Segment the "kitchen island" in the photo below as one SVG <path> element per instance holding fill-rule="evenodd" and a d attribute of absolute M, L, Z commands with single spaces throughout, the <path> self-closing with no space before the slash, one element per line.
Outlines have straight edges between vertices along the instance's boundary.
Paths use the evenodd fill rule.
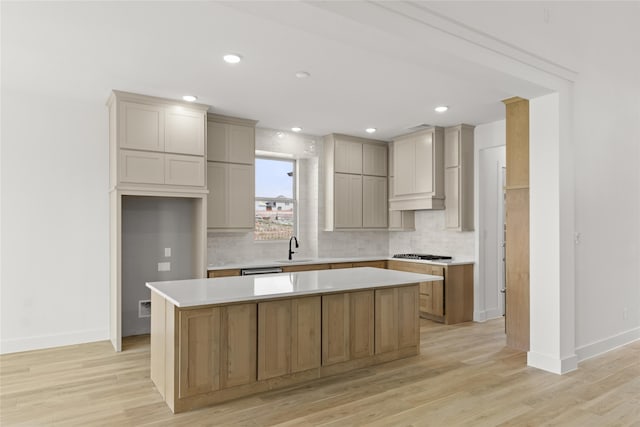
<path fill-rule="evenodd" d="M 442 280 L 443 277 L 365 267 L 360 268 L 298 272 L 248 276 L 146 283 L 151 290 L 152 311 L 151 320 L 151 378 L 171 410 L 176 413 L 268 390 L 286 387 L 318 378 L 419 354 L 419 283 Z"/>

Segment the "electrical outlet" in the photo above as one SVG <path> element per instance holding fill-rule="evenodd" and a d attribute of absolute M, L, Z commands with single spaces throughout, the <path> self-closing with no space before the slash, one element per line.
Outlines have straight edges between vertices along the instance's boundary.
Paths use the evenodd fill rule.
<path fill-rule="evenodd" d="M 139 301 L 138 310 L 138 317 L 141 318 L 146 318 L 151 316 L 151 301 L 149 300 L 141 300 Z"/>
<path fill-rule="evenodd" d="M 171 271 L 171 263 L 169 262 L 159 262 L 158 265 L 158 271 L 161 272 L 167 271 Z"/>
<path fill-rule="evenodd" d="M 167 257 L 171 257 L 171 248 L 165 248 L 164 251 L 164 256 Z"/>
<path fill-rule="evenodd" d="M 580 232 L 575 232 L 574 235 L 574 243 L 577 245 L 581 243 L 581 237 L 582 237 Z"/>

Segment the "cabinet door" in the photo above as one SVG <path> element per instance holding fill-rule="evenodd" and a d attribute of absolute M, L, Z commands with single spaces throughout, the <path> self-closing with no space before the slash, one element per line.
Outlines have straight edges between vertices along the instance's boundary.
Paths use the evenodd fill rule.
<path fill-rule="evenodd" d="M 224 162 L 228 162 L 228 133 L 229 129 L 227 124 L 209 121 L 207 121 L 207 160 L 211 161 Z"/>
<path fill-rule="evenodd" d="M 424 282 L 419 285 L 420 292 L 419 297 L 419 308 L 421 312 L 428 313 L 432 314 L 433 310 L 433 286 L 432 282 Z"/>
<path fill-rule="evenodd" d="M 459 183 L 460 167 L 445 168 L 445 204 L 446 208 L 445 213 L 445 226 L 448 228 L 459 228 L 460 224 L 460 187 Z"/>
<path fill-rule="evenodd" d="M 257 304 L 253 303 L 226 306 L 221 308 L 221 361 L 220 384 L 222 389 L 255 382 L 257 378 L 257 362 L 256 358 L 257 350 Z"/>
<path fill-rule="evenodd" d="M 160 184 L 164 184 L 165 155 L 161 153 L 144 151 L 138 151 L 120 150 L 119 167 L 119 178 L 120 182 L 135 183 Z"/>
<path fill-rule="evenodd" d="M 399 140 L 394 142 L 394 187 L 393 191 L 394 195 L 403 195 L 415 193 L 415 164 L 416 160 L 415 143 L 415 137 Z"/>
<path fill-rule="evenodd" d="M 324 366 L 346 361 L 350 359 L 350 353 L 349 340 L 350 336 L 349 297 L 347 293 L 342 294 L 328 295 L 322 296 L 322 365 Z"/>
<path fill-rule="evenodd" d="M 233 125 L 228 125 L 228 161 L 233 163 L 254 164 L 255 160 L 255 128 L 247 126 Z"/>
<path fill-rule="evenodd" d="M 443 317 L 445 313 L 444 308 L 444 281 L 437 281 L 432 283 L 432 305 L 431 314 Z"/>
<path fill-rule="evenodd" d="M 363 165 L 362 167 L 364 175 L 387 176 L 387 148 L 385 145 L 373 144 L 363 144 L 362 149 Z"/>
<path fill-rule="evenodd" d="M 179 397 L 182 398 L 198 394 L 205 393 L 219 389 L 220 383 L 220 356 L 219 352 L 220 332 L 220 308 L 207 308 L 184 311 L 180 311 L 179 318 L 180 333 L 179 338 L 180 343 L 179 368 Z"/>
<path fill-rule="evenodd" d="M 444 168 L 456 167 L 460 165 L 459 151 L 460 137 L 460 130 L 453 128 L 455 129 L 447 129 L 445 132 L 445 139 L 444 162 Z"/>
<path fill-rule="evenodd" d="M 228 228 L 242 228 L 253 229 L 255 225 L 255 194 L 254 187 L 255 183 L 254 176 L 254 165 L 249 165 L 230 164 L 227 166 L 228 174 L 228 187 L 226 193 L 227 199 L 225 203 L 228 209 L 227 224 Z"/>
<path fill-rule="evenodd" d="M 363 154 L 362 149 L 363 144 L 359 142 L 349 141 L 343 140 L 336 138 L 335 143 L 335 157 L 334 162 L 335 172 L 341 173 L 362 174 L 362 158 Z"/>
<path fill-rule="evenodd" d="M 383 177 L 363 176 L 362 199 L 362 207 L 363 211 L 362 224 L 364 228 L 387 228 L 388 203 L 387 192 L 387 179 Z"/>
<path fill-rule="evenodd" d="M 164 183 L 172 185 L 199 186 L 204 186 L 204 157 L 196 156 L 191 156 L 171 154 L 165 154 L 165 174 Z"/>
<path fill-rule="evenodd" d="M 414 170 L 415 176 L 415 193 L 430 193 L 434 191 L 433 180 L 433 133 L 426 133 L 418 135 L 415 141 L 415 156 L 412 160 L 416 163 Z M 398 172 L 396 169 L 396 179 L 398 179 Z"/>
<path fill-rule="evenodd" d="M 350 348 L 350 359 L 355 359 L 374 355 L 374 291 L 363 291 L 361 292 L 354 292 L 349 294 L 349 306 L 350 330 L 349 334 Z"/>
<path fill-rule="evenodd" d="M 375 354 L 379 354 L 398 350 L 398 292 L 397 288 L 388 288 L 375 290 Z"/>
<path fill-rule="evenodd" d="M 335 193 L 334 211 L 336 228 L 362 228 L 362 175 L 352 175 L 335 173 L 334 177 Z"/>
<path fill-rule="evenodd" d="M 291 372 L 296 372 L 319 367 L 321 364 L 321 296 L 300 298 L 291 300 Z"/>
<path fill-rule="evenodd" d="M 211 162 L 207 162 L 207 180 L 209 193 L 207 197 L 207 228 L 225 228 L 228 222 L 227 209 L 227 190 L 228 192 L 227 171 L 228 165 L 224 163 Z"/>
<path fill-rule="evenodd" d="M 120 148 L 127 148 L 163 152 L 165 147 L 164 133 L 165 125 L 164 123 L 165 117 L 164 107 L 150 105 L 127 102 L 122 102 L 119 104 L 120 110 L 120 117 L 119 142 Z"/>
<path fill-rule="evenodd" d="M 419 319 L 418 296 L 418 286 L 412 285 L 397 288 L 397 295 L 398 305 L 397 309 L 398 315 L 398 348 L 416 347 L 419 343 Z"/>
<path fill-rule="evenodd" d="M 285 375 L 290 373 L 291 347 L 291 300 L 285 300 L 262 302 L 258 304 L 258 380 L 262 380 Z"/>
<path fill-rule="evenodd" d="M 204 145 L 205 115 L 200 112 L 187 111 L 179 110 L 174 107 L 166 110 L 165 117 L 165 152 L 186 154 L 204 156 Z"/>

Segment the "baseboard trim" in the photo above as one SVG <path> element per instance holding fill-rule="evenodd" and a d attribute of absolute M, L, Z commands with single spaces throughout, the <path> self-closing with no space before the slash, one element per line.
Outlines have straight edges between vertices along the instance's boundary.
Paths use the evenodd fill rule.
<path fill-rule="evenodd" d="M 101 329 L 78 331 L 62 334 L 46 335 L 15 339 L 7 339 L 0 341 L 0 354 L 6 354 L 57 347 L 71 345 L 107 340 L 109 339 L 109 330 Z"/>
<path fill-rule="evenodd" d="M 575 354 L 565 358 L 560 359 L 544 354 L 529 351 L 527 354 L 527 365 L 542 370 L 561 375 L 573 371 L 577 369 L 577 357 Z"/>
<path fill-rule="evenodd" d="M 640 339 L 640 327 L 637 327 L 602 340 L 601 340 L 576 348 L 576 352 L 578 359 L 578 363 L 588 359 L 602 354 Z"/>
<path fill-rule="evenodd" d="M 490 309 L 492 310 L 474 311 L 473 318 L 474 322 L 482 322 L 503 317 L 503 316 L 499 309 Z"/>

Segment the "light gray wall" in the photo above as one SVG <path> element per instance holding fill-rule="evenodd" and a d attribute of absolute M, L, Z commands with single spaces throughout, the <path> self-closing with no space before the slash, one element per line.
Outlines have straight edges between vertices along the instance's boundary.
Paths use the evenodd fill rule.
<path fill-rule="evenodd" d="M 150 299 L 150 292 L 145 283 L 151 281 L 160 281 L 195 278 L 192 266 L 194 202 L 190 199 L 172 198 L 125 196 L 122 203 L 122 335 L 124 336 L 150 333 L 150 318 L 138 318 L 138 301 Z M 171 271 L 158 272 L 158 262 L 171 262 Z M 171 257 L 165 257 L 165 248 L 171 248 Z"/>

